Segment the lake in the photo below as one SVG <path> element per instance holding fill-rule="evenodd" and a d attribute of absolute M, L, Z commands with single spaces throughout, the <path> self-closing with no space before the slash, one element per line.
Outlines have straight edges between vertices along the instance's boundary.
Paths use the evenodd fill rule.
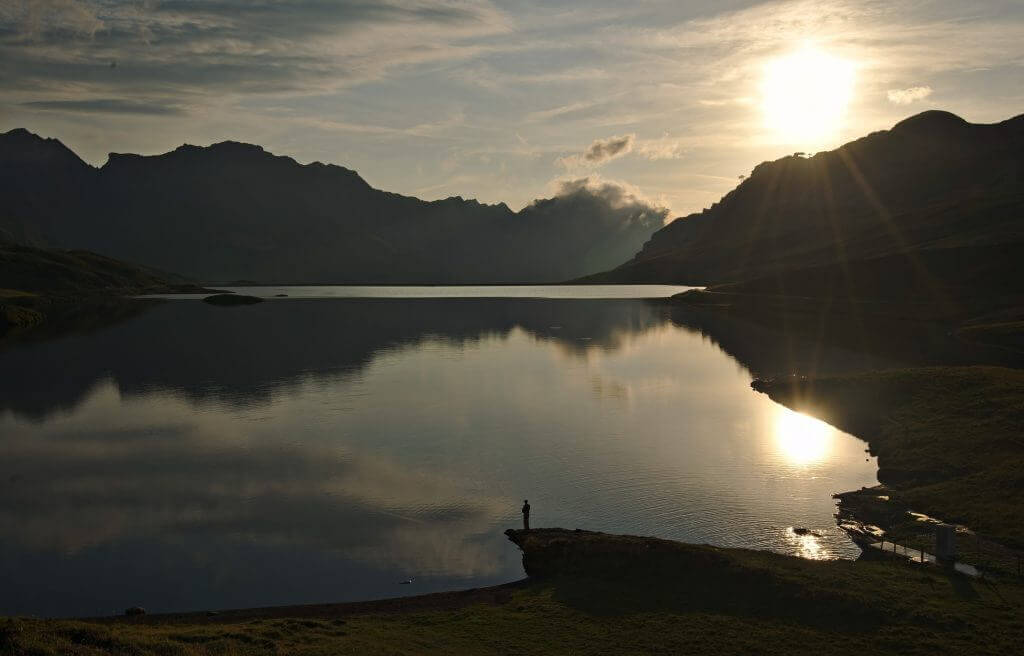
<path fill-rule="evenodd" d="M 533 526 L 561 526 L 777 551 L 812 558 L 853 558 L 860 552 L 834 525 L 831 493 L 876 483 L 876 463 L 860 440 L 774 403 L 748 387 L 753 373 L 788 373 L 807 364 L 800 354 L 839 369 L 874 365 L 856 353 L 814 345 L 779 347 L 760 329 L 649 299 L 681 291 L 672 287 L 608 288 L 560 286 L 495 288 L 245 288 L 272 300 L 248 307 L 214 307 L 193 299 L 168 300 L 118 323 L 45 341 L 8 345 L 0 356 L 0 614 L 107 615 L 137 604 L 152 612 L 360 600 L 495 584 L 523 577 L 519 552 L 501 532 L 521 524 L 520 505 L 530 499 Z M 808 527 L 820 535 L 796 536 L 792 527 Z"/>

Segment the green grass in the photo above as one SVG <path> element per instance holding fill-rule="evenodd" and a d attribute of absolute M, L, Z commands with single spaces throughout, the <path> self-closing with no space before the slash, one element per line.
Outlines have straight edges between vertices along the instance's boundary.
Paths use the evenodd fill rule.
<path fill-rule="evenodd" d="M 0 288 L 0 299 L 11 298 L 30 298 L 36 296 L 35 294 L 14 289 L 10 289 Z"/>
<path fill-rule="evenodd" d="M 948 575 L 938 570 L 890 562 L 810 561 L 763 552 L 682 545 L 646 569 L 627 559 L 623 569 L 547 579 L 516 586 L 479 591 L 453 599 L 445 594 L 396 610 L 391 602 L 228 613 L 215 617 L 177 616 L 91 621 L 0 619 L 0 654 L 255 654 L 706 654 L 789 654 L 805 650 L 818 654 L 853 654 L 1012 653 L 1024 638 L 1024 590 L 1018 582 L 991 584 Z"/>
<path fill-rule="evenodd" d="M 809 379 L 778 379 L 763 388 L 774 400 L 817 416 L 868 441 L 879 462 L 879 480 L 894 489 L 900 500 L 919 512 L 964 524 L 1013 547 L 1024 548 L 1024 371 L 998 367 L 931 367 Z"/>

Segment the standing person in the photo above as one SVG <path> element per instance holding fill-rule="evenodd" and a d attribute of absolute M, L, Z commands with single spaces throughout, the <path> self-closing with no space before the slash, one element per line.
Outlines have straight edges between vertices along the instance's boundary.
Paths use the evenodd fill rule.
<path fill-rule="evenodd" d="M 530 529 L 529 523 L 530 513 L 530 505 L 528 500 L 524 500 L 524 504 L 522 508 L 523 518 L 523 525 L 525 531 Z"/>

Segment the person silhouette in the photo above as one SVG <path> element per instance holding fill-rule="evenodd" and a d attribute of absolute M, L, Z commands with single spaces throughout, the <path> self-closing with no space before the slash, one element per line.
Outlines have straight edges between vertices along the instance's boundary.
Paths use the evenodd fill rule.
<path fill-rule="evenodd" d="M 530 530 L 529 522 L 530 514 L 530 505 L 528 501 L 524 499 L 524 504 L 522 508 L 523 518 L 523 524 L 524 530 Z"/>

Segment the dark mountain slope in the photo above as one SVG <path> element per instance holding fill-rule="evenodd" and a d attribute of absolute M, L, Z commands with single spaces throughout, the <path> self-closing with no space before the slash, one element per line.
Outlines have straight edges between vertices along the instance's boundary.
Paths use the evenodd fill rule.
<path fill-rule="evenodd" d="M 159 156 L 113 154 L 100 170 L 88 166 L 58 142 L 16 130 L 0 136 L 0 227 L 11 239 L 66 248 L 82 248 L 207 280 L 245 279 L 281 282 L 441 283 L 557 281 L 604 269 L 629 257 L 660 224 L 664 215 L 641 203 L 615 203 L 585 189 L 534 204 L 515 214 L 505 204 L 487 205 L 457 197 L 431 202 L 376 190 L 350 169 L 317 163 L 302 166 L 290 158 L 273 155 L 256 146 L 226 141 L 209 147 L 184 146 Z"/>
<path fill-rule="evenodd" d="M 887 131 L 877 132 L 833 150 L 806 157 L 798 154 L 758 165 L 747 179 L 708 210 L 676 220 L 653 235 L 632 260 L 612 271 L 590 278 L 595 281 L 709 283 L 733 282 L 761 277 L 778 271 L 896 255 L 914 259 L 914 253 L 933 248 L 956 249 L 962 247 L 1024 242 L 1024 115 L 993 125 L 971 124 L 947 112 L 931 111 L 908 118 Z"/>
<path fill-rule="evenodd" d="M 92 329 L 138 313 L 149 306 L 148 302 L 123 296 L 176 292 L 195 293 L 209 291 L 168 275 L 90 252 L 39 248 L 15 244 L 0 244 L 0 346 L 8 335 L 30 333 L 34 337 L 43 337 L 81 329 Z"/>
<path fill-rule="evenodd" d="M 0 135 L 0 243 L 18 242 L 35 245 L 43 245 L 51 241 L 58 227 L 56 221 L 74 223 L 82 209 L 88 189 L 95 184 L 96 171 L 56 139 L 43 139 L 23 129 L 17 129 Z"/>
<path fill-rule="evenodd" d="M 14 290 L 36 294 L 77 294 L 81 293 L 126 294 L 159 293 L 181 288 L 195 289 L 193 286 L 165 275 L 114 259 L 86 251 L 68 251 L 52 249 L 44 249 L 21 245 L 0 245 L 0 278 L 3 290 Z"/>

